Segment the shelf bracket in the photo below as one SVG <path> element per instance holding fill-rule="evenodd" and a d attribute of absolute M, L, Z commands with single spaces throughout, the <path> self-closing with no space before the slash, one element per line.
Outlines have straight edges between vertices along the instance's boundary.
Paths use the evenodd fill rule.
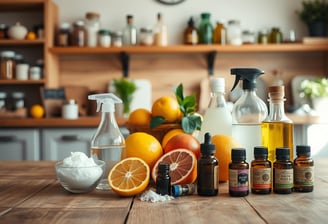
<path fill-rule="evenodd" d="M 123 77 L 126 78 L 129 76 L 129 61 L 130 57 L 129 54 L 128 54 L 125 52 L 121 52 L 120 55 L 121 63 L 122 65 Z"/>
<path fill-rule="evenodd" d="M 212 51 L 208 53 L 207 57 L 208 73 L 209 75 L 213 75 L 214 73 L 214 64 L 217 52 L 216 51 Z"/>

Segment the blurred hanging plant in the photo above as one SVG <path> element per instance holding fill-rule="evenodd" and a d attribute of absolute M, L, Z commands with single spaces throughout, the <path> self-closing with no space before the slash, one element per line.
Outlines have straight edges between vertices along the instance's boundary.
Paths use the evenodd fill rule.
<path fill-rule="evenodd" d="M 308 97 L 314 99 L 312 98 L 321 97 L 328 97 L 328 79 L 326 78 L 316 78 L 318 79 L 310 80 L 306 79 L 301 82 L 300 91 L 301 97 Z"/>
<path fill-rule="evenodd" d="M 133 95 L 137 88 L 136 84 L 132 81 L 129 80 L 125 78 L 122 78 L 118 79 L 114 79 L 113 81 L 113 85 L 115 89 L 115 93 L 120 97 L 123 102 L 123 112 L 124 114 L 128 114 L 130 111 L 130 106 L 133 99 Z"/>

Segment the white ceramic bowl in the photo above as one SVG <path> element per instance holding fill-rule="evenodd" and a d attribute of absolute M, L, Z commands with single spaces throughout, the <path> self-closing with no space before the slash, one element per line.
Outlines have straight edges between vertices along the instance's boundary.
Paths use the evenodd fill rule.
<path fill-rule="evenodd" d="M 93 166 L 85 167 L 74 167 L 64 166 L 62 161 L 56 163 L 55 168 L 57 178 L 64 189 L 70 192 L 75 193 L 86 193 L 94 190 L 102 178 L 104 173 L 105 166 L 105 162 L 100 160 L 95 161 L 97 165 Z"/>
<path fill-rule="evenodd" d="M 26 36 L 28 31 L 26 27 L 22 25 L 18 22 L 17 23 L 9 28 L 8 33 L 9 38 L 19 40 L 25 39 Z"/>

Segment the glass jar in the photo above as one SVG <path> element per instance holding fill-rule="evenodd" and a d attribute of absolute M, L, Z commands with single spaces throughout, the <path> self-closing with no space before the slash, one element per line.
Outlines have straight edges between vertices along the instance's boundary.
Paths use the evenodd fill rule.
<path fill-rule="evenodd" d="M 0 24 L 0 39 L 7 39 L 8 37 L 7 32 L 8 34 L 8 30 L 9 28 L 7 24 Z"/>
<path fill-rule="evenodd" d="M 5 110 L 6 108 L 6 100 L 7 96 L 6 92 L 0 92 L 0 110 Z"/>
<path fill-rule="evenodd" d="M 252 32 L 248 30 L 244 30 L 242 33 L 242 40 L 243 44 L 253 44 L 257 41 L 255 41 L 255 36 L 254 32 Z"/>
<path fill-rule="evenodd" d="M 202 13 L 201 16 L 201 22 L 199 26 L 199 43 L 202 44 L 212 44 L 213 42 L 213 27 L 210 21 L 210 13 Z"/>
<path fill-rule="evenodd" d="M 279 44 L 283 42 L 283 37 L 282 33 L 279 28 L 275 27 L 273 27 L 270 34 L 270 43 L 274 43 Z"/>
<path fill-rule="evenodd" d="M 268 44 L 269 42 L 269 36 L 267 30 L 262 30 L 259 32 L 258 39 L 258 43 L 263 44 Z"/>
<path fill-rule="evenodd" d="M 121 47 L 123 45 L 122 38 L 122 32 L 118 31 L 114 32 L 112 34 L 112 46 L 119 47 Z"/>
<path fill-rule="evenodd" d="M 60 27 L 57 38 L 57 45 L 63 47 L 69 46 L 70 44 L 70 35 L 71 37 L 70 30 L 70 24 L 65 22 L 60 25 Z"/>
<path fill-rule="evenodd" d="M 86 20 L 85 25 L 87 36 L 87 46 L 90 47 L 96 47 L 97 45 L 97 40 L 98 32 L 100 28 L 100 15 L 97 13 L 92 12 L 88 12 L 87 14 L 86 12 Z"/>
<path fill-rule="evenodd" d="M 102 29 L 103 30 L 99 30 L 98 35 L 98 45 L 102 47 L 110 47 L 111 43 L 111 39 L 110 30 Z"/>
<path fill-rule="evenodd" d="M 214 30 L 213 42 L 216 44 L 225 45 L 226 43 L 226 29 L 223 23 L 221 22 L 217 22 L 217 25 L 215 29 Z"/>
<path fill-rule="evenodd" d="M 147 46 L 149 46 L 153 45 L 154 41 L 153 37 L 153 33 L 151 29 L 147 28 L 141 28 L 140 31 L 140 45 Z"/>
<path fill-rule="evenodd" d="M 37 80 L 41 79 L 41 68 L 37 66 L 32 66 L 29 71 L 30 73 L 30 79 L 33 80 Z"/>
<path fill-rule="evenodd" d="M 240 24 L 241 23 L 237 20 L 230 20 L 229 22 L 228 20 L 227 34 L 228 44 L 233 45 L 241 45 L 242 43 L 242 32 Z"/>
<path fill-rule="evenodd" d="M 84 21 L 80 20 L 76 20 L 78 21 L 75 21 L 73 27 L 72 44 L 74 46 L 82 47 L 86 46 L 86 31 Z"/>
<path fill-rule="evenodd" d="M 24 108 L 25 102 L 23 101 L 25 101 L 24 97 L 25 99 L 25 94 L 22 92 L 14 92 L 12 93 L 13 105 L 13 110 L 21 109 Z"/>
<path fill-rule="evenodd" d="M 3 79 L 9 79 L 9 80 L 14 78 L 15 71 L 15 67 L 16 65 L 14 57 L 15 57 L 15 52 L 13 51 L 3 51 L 1 54 L 1 63 L 0 67 L 1 69 L 0 78 Z"/>

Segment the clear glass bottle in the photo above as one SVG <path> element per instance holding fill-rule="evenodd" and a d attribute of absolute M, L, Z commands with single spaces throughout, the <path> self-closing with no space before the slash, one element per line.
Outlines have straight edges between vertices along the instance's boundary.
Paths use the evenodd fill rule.
<path fill-rule="evenodd" d="M 198 138 L 200 142 L 204 142 L 203 141 L 204 134 L 208 132 L 212 135 L 221 134 L 228 135 L 232 136 L 232 118 L 231 113 L 226 103 L 225 96 L 225 78 L 213 77 L 210 80 L 211 92 L 209 105 L 204 114 L 201 129 Z"/>
<path fill-rule="evenodd" d="M 298 192 L 312 192 L 314 188 L 314 162 L 312 158 L 311 157 L 311 150 L 310 146 L 306 145 L 297 145 L 296 147 L 296 151 L 297 157 L 294 161 L 294 190 Z"/>
<path fill-rule="evenodd" d="M 98 184 L 97 189 L 105 190 L 110 189 L 107 178 L 109 173 L 111 169 L 117 162 L 121 160 L 121 153 L 125 146 L 125 140 L 120 130 L 115 118 L 115 103 L 122 103 L 121 99 L 120 99 L 111 93 L 105 93 L 101 94 L 88 95 L 88 100 L 97 100 L 97 111 L 101 110 L 101 118 L 100 123 L 96 131 L 91 140 L 91 157 L 97 160 L 102 160 L 106 162 L 106 166 L 102 181 Z"/>
<path fill-rule="evenodd" d="M 228 44 L 233 45 L 242 45 L 242 30 L 240 25 L 240 21 L 236 20 L 230 20 L 229 22 L 228 20 L 227 33 L 227 40 Z"/>
<path fill-rule="evenodd" d="M 16 63 L 14 58 L 15 56 L 15 52 L 13 51 L 4 51 L 2 52 L 1 53 L 1 60 L 0 67 L 1 71 L 0 76 L 1 79 L 5 79 L 10 80 L 14 78 L 15 73 L 15 69 Z"/>
<path fill-rule="evenodd" d="M 86 20 L 85 25 L 87 36 L 87 44 L 85 44 L 89 47 L 96 47 L 97 45 L 97 35 L 100 28 L 100 15 L 97 13 L 92 12 L 88 12 L 87 14 L 86 12 Z"/>
<path fill-rule="evenodd" d="M 219 166 L 218 159 L 214 156 L 215 152 L 215 145 L 211 143 L 211 135 L 207 132 L 204 137 L 204 143 L 202 143 L 200 149 L 201 153 L 201 157 L 198 161 L 197 168 L 197 191 L 198 195 L 205 196 L 213 196 L 217 195 L 219 191 L 218 188 L 218 178 Z"/>
<path fill-rule="evenodd" d="M 247 196 L 249 193 L 249 165 L 246 161 L 246 150 L 243 148 L 233 148 L 231 151 L 231 163 L 229 163 L 229 192 L 230 196 L 239 197 Z"/>
<path fill-rule="evenodd" d="M 227 36 L 226 32 L 226 29 L 223 23 L 221 22 L 217 22 L 216 28 L 214 29 L 213 38 L 213 43 L 216 44 L 225 45 L 226 43 L 226 38 L 227 40 L 226 34 Z"/>
<path fill-rule="evenodd" d="M 276 160 L 273 164 L 273 189 L 274 193 L 284 194 L 288 194 L 292 193 L 293 187 L 293 164 L 290 160 L 290 153 L 289 155 L 290 149 L 288 148 L 277 148 L 276 151 Z"/>
<path fill-rule="evenodd" d="M 284 108 L 284 101 L 285 101 L 284 97 L 285 95 L 284 90 L 284 86 L 271 86 L 268 88 L 269 102 L 269 114 L 266 119 L 262 122 L 261 126 L 262 140 L 262 144 L 260 145 L 267 147 L 269 152 L 269 156 L 268 159 L 272 162 L 274 162 L 275 156 L 275 149 L 279 147 L 286 147 L 290 149 L 290 160 L 293 161 L 293 136 L 294 134 L 292 121 L 286 116 Z"/>
<path fill-rule="evenodd" d="M 158 13 L 157 16 L 157 22 L 154 28 L 154 45 L 157 46 L 167 46 L 168 44 L 167 27 L 163 22 L 161 13 Z"/>
<path fill-rule="evenodd" d="M 145 46 L 152 46 L 154 42 L 153 33 L 152 29 L 148 28 L 141 28 L 140 30 L 139 41 L 140 45 Z"/>
<path fill-rule="evenodd" d="M 252 151 L 255 146 L 261 145 L 261 122 L 267 117 L 268 111 L 267 107 L 263 100 L 257 96 L 256 91 L 256 78 L 264 73 L 263 71 L 255 68 L 231 68 L 231 74 L 236 76 L 236 78 L 233 89 L 235 88 L 240 80 L 243 80 L 242 85 L 243 92 L 240 98 L 234 103 L 232 111 L 232 133 L 233 137 L 239 141 L 242 146 L 246 149 L 248 157 L 247 162 L 250 163 L 253 159 L 253 151 Z"/>
<path fill-rule="evenodd" d="M 86 42 L 87 34 L 85 27 L 85 24 L 83 20 L 78 20 L 73 23 L 72 41 L 72 46 L 75 46 L 82 47 L 86 46 Z"/>
<path fill-rule="evenodd" d="M 271 162 L 267 159 L 268 157 L 268 149 L 265 147 L 256 146 L 255 148 L 254 146 L 254 158 L 255 158 L 251 163 L 251 189 L 252 193 L 257 194 L 267 194 L 271 193 L 272 183 L 272 178 L 271 171 L 272 173 L 271 165 L 272 167 Z"/>
<path fill-rule="evenodd" d="M 161 195 L 171 195 L 171 178 L 169 174 L 170 169 L 170 165 L 167 163 L 160 163 L 158 167 L 158 174 L 156 178 L 156 193 L 160 194 Z"/>
<path fill-rule="evenodd" d="M 137 45 L 137 30 L 133 23 L 133 16 L 131 15 L 127 15 L 127 24 L 123 31 L 123 44 L 124 46 Z"/>
<path fill-rule="evenodd" d="M 193 18 L 191 17 L 188 22 L 188 25 L 184 32 L 184 44 L 191 45 L 197 45 L 199 41 L 198 32 L 197 28 L 195 27 Z"/>
<path fill-rule="evenodd" d="M 202 13 L 201 16 L 201 21 L 199 27 L 199 43 L 202 44 L 212 44 L 213 42 L 213 27 L 211 23 L 210 18 L 211 14 L 209 13 Z"/>

